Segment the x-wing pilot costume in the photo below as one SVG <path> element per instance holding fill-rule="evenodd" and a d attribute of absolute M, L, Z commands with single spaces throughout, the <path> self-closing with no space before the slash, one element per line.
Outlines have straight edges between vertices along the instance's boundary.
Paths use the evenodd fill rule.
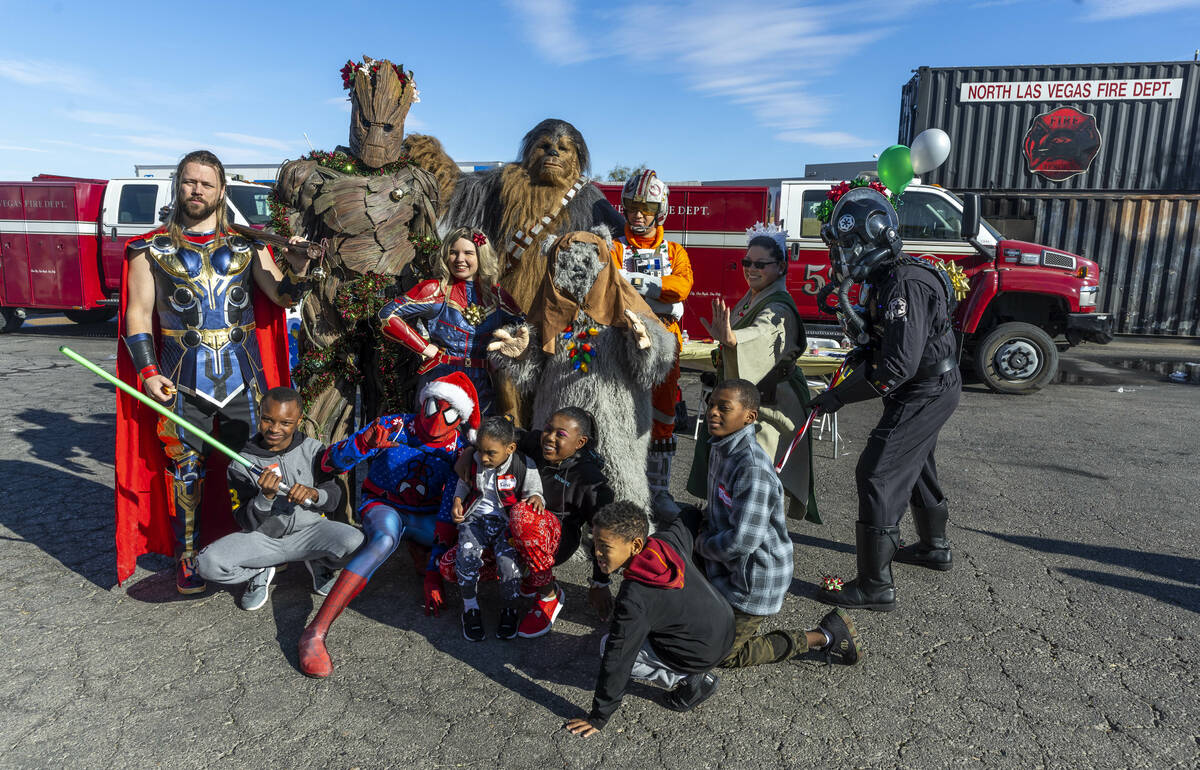
<path fill-rule="evenodd" d="M 892 559 L 943 570 L 951 568 L 952 556 L 945 532 L 948 515 L 946 500 L 937 478 L 934 453 L 939 431 L 957 407 L 962 385 L 951 318 L 955 292 L 947 273 L 932 262 L 903 254 L 896 211 L 881 193 L 863 186 L 843 194 L 821 234 L 829 246 L 834 273 L 841 281 L 839 305 L 852 335 L 867 341 L 851 355 L 851 372 L 841 383 L 816 397 L 811 404 L 830 414 L 845 404 L 883 396 L 884 412 L 877 426 L 870 434 L 855 471 L 860 504 L 856 533 L 858 577 L 839 590 L 823 590 L 818 598 L 831 604 L 888 611 L 895 607 L 895 589 L 891 567 Z M 900 549 L 898 524 L 907 506 L 912 508 L 920 543 Z M 845 293 L 854 282 L 868 285 L 859 300 L 867 310 L 864 320 L 850 304 Z"/>
<path fill-rule="evenodd" d="M 155 332 L 124 336 L 129 356 L 118 356 L 118 374 L 131 383 L 160 373 L 171 380 L 178 392 L 168 407 L 191 423 L 206 428 L 217 422 L 217 436 L 237 450 L 256 429 L 258 398 L 271 387 L 288 383 L 286 334 L 282 310 L 256 289 L 253 264 L 259 244 L 232 232 L 184 233 L 183 244 L 175 244 L 164 228 L 128 242 L 127 256 L 140 250 L 147 254 L 155 282 Z M 122 580 L 132 573 L 137 556 L 147 551 L 171 552 L 162 537 L 165 494 L 159 471 L 162 456 L 148 447 L 152 443 L 136 423 L 147 424 L 151 414 L 131 399 L 119 397 L 117 462 L 118 576 Z M 169 498 L 174 553 L 181 561 L 176 585 L 182 594 L 203 591 L 205 584 L 192 571 L 191 560 L 198 549 L 201 499 L 210 447 L 162 416 L 154 427 L 171 471 Z M 291 271 L 278 288 L 282 298 L 296 287 Z M 229 505 L 223 493 L 209 503 L 225 509 Z M 128 270 L 123 276 L 122 297 L 127 297 Z M 125 308 L 119 313 L 123 328 Z"/>
<path fill-rule="evenodd" d="M 652 395 L 653 422 L 647 472 L 651 496 L 660 491 L 669 492 L 671 462 L 676 448 L 674 433 L 675 407 L 680 398 L 678 382 L 680 377 L 679 356 L 682 346 L 681 320 L 683 315 L 683 303 L 691 291 L 694 280 L 689 257 L 681 244 L 665 240 L 663 224 L 669 212 L 668 203 L 669 189 L 651 169 L 627 180 L 622 191 L 622 204 L 626 218 L 624 234 L 614 242 L 614 258 L 625 278 L 629 280 L 664 325 L 675 335 L 678 347 L 672 368 L 666 379 L 654 388 Z M 654 216 L 653 226 L 634 226 L 629 221 L 630 211 L 637 208 Z"/>

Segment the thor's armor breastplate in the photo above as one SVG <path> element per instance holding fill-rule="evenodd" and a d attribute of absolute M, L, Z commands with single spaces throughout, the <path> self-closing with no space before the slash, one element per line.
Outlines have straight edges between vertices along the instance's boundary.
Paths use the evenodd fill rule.
<path fill-rule="evenodd" d="M 634 272 L 655 277 L 672 275 L 672 265 L 670 260 L 668 243 L 665 236 L 657 248 L 641 249 L 631 244 L 624 235 L 618 238 L 624 249 L 624 269 L 629 272 Z M 676 322 L 683 317 L 683 303 L 668 303 L 642 295 L 644 299 L 656 315 L 673 317 Z"/>
<path fill-rule="evenodd" d="M 253 302 L 254 283 L 252 264 L 256 251 L 253 242 L 239 235 L 217 235 L 203 244 L 188 240 L 183 248 L 177 248 L 166 234 L 159 234 L 148 239 L 131 243 L 132 248 L 146 248 L 152 264 L 156 283 L 156 308 L 161 334 L 159 370 L 174 382 L 180 391 L 205 399 L 220 407 L 226 405 L 249 385 L 254 385 L 260 394 L 266 390 L 255 330 Z"/>

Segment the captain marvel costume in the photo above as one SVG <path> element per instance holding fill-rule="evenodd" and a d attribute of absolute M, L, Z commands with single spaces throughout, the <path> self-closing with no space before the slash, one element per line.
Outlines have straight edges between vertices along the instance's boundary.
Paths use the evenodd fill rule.
<path fill-rule="evenodd" d="M 454 371 L 463 371 L 474 385 L 482 412 L 490 415 L 494 401 L 494 391 L 487 360 L 487 345 L 493 332 L 503 326 L 523 320 L 523 316 L 508 293 L 497 286 L 483 292 L 477 280 L 455 280 L 444 291 L 438 279 L 430 279 L 420 283 L 398 299 L 387 304 L 379 312 L 384 335 L 420 355 L 430 342 L 440 349 L 437 355 L 425 361 L 419 369 L 419 388 Z M 422 321 L 427 329 L 428 339 L 420 334 L 409 322 Z"/>
<path fill-rule="evenodd" d="M 160 372 L 170 378 L 179 391 L 169 406 L 201 427 L 210 427 L 216 415 L 236 414 L 239 421 L 249 420 L 247 438 L 255 423 L 258 396 L 268 388 L 290 384 L 284 312 L 254 285 L 253 262 L 258 244 L 231 232 L 184 235 L 185 246 L 177 247 L 163 227 L 128 242 L 122 278 L 118 333 L 124 340 L 129 252 L 145 248 L 155 279 L 154 335 L 135 335 L 117 350 L 117 376 L 135 388 L 142 380 L 127 345 L 141 343 L 143 351 L 153 351 Z M 218 453 L 210 457 L 206 446 L 122 392 L 117 392 L 116 468 L 116 538 L 118 582 L 123 582 L 134 572 L 138 556 L 150 552 L 183 558 L 193 556 L 200 543 L 199 523 L 205 521 L 207 539 L 235 530 L 225 478 L 226 458 Z M 209 473 L 216 484 L 201 494 Z"/>

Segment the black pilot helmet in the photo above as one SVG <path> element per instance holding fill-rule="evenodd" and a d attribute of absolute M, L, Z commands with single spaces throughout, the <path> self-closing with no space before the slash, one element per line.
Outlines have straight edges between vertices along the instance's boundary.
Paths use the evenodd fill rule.
<path fill-rule="evenodd" d="M 852 188 L 837 201 L 829 221 L 821 229 L 822 240 L 829 246 L 831 264 L 835 275 L 842 280 L 849 278 L 856 282 L 864 282 L 873 271 L 901 255 L 903 245 L 899 235 L 899 220 L 894 208 L 884 195 L 871 187 Z"/>

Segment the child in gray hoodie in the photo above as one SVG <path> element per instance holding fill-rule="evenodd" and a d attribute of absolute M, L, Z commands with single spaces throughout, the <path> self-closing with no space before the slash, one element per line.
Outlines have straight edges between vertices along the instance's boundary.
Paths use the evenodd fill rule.
<path fill-rule="evenodd" d="M 263 470 L 258 474 L 239 464 L 230 464 L 229 479 L 235 518 L 243 530 L 221 538 L 203 549 L 196 558 L 196 570 L 205 580 L 228 585 L 247 584 L 238 603 L 244 610 L 257 610 L 266 603 L 277 566 L 292 561 L 304 561 L 313 577 L 314 591 L 326 595 L 339 569 L 364 540 L 361 532 L 355 527 L 326 519 L 323 514 L 336 508 L 342 495 L 331 474 L 322 471 L 318 464 L 325 447 L 320 442 L 296 432 L 303 416 L 300 396 L 293 388 L 276 387 L 265 393 L 259 404 L 258 433 L 249 440 L 241 455 Z M 282 484 L 288 487 L 286 494 L 279 491 Z"/>

